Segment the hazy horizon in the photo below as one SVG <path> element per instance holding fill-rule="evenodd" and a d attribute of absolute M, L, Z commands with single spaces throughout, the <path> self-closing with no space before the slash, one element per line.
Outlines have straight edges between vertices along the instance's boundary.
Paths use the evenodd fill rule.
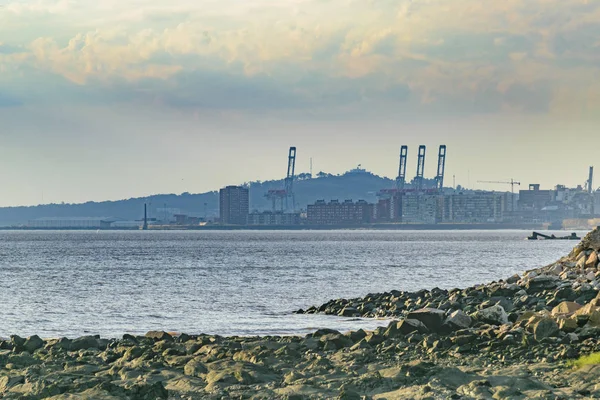
<path fill-rule="evenodd" d="M 0 7 L 0 168 L 1 206 L 115 200 L 161 193 L 201 193 L 248 181 L 284 178 L 288 146 L 298 147 L 297 173 L 309 171 L 309 158 L 313 157 L 313 172 L 341 173 L 360 165 L 378 175 L 395 179 L 400 145 L 409 145 L 408 176 L 414 177 L 418 144 L 428 145 L 426 177 L 435 175 L 437 149 L 440 144 L 448 145 L 446 181 L 477 189 L 510 190 L 509 186 L 476 184 L 478 180 L 519 180 L 525 189 L 529 183 L 540 183 L 545 188 L 583 185 L 597 157 L 595 146 L 600 118 L 600 3 L 571 0 L 509 0 L 504 2 L 380 0 L 316 0 L 180 1 L 171 5 L 153 0 L 109 0 L 99 3 L 86 0 L 9 0 Z"/>

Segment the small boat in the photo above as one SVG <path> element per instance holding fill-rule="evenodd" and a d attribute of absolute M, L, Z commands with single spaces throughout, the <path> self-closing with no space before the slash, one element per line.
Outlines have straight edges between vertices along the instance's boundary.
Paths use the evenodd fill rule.
<path fill-rule="evenodd" d="M 529 240 L 537 240 L 541 239 L 546 240 L 580 240 L 582 239 L 575 234 L 577 233 L 571 233 L 571 235 L 566 236 L 558 237 L 553 234 L 551 235 L 547 235 L 537 232 L 534 231 L 531 236 L 526 237 Z"/>

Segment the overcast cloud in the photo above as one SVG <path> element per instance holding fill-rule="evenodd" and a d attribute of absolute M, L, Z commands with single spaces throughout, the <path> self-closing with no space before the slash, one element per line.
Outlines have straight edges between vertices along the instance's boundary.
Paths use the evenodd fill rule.
<path fill-rule="evenodd" d="M 483 178 L 507 178 L 507 166 L 491 165 L 475 168 L 477 148 L 482 133 L 465 136 L 470 127 L 479 133 L 486 128 L 507 140 L 499 145 L 525 157 L 532 152 L 557 155 L 565 133 L 589 139 L 600 110 L 600 2 L 589 0 L 204 0 L 167 2 L 155 0 L 64 0 L 6 1 L 0 9 L 0 113 L 4 126 L 0 131 L 7 151 L 1 166 L 16 172 L 0 181 L 8 192 L 1 204 L 38 203 L 42 186 L 47 184 L 45 201 L 117 198 L 155 192 L 208 190 L 238 180 L 276 178 L 286 147 L 322 132 L 326 137 L 318 146 L 306 139 L 304 151 L 321 155 L 323 169 L 342 164 L 349 167 L 360 162 L 381 174 L 394 175 L 396 147 L 425 140 L 436 146 L 443 140 L 449 145 L 449 168 L 463 179 L 470 169 L 480 169 Z M 358 141 L 346 154 L 328 156 L 340 142 L 331 140 L 341 129 L 359 141 L 362 134 L 350 121 L 362 121 L 376 131 L 371 138 L 385 144 L 390 157 L 384 162 L 379 154 L 365 154 Z M 255 166 L 241 173 L 234 164 L 208 175 L 192 154 L 202 154 L 202 149 L 214 154 L 205 156 L 207 165 L 233 152 Z M 553 185 L 556 177 L 523 173 L 528 160 L 517 161 L 512 173 Z M 125 167 L 140 174 L 135 183 L 112 174 Z M 435 121 L 455 120 L 453 134 L 440 134 Z M 559 177 L 567 184 L 579 182 L 572 174 L 586 175 L 578 169 Z M 50 142 L 58 158 L 41 166 Z M 450 165 L 453 144 L 464 157 Z M 83 157 L 92 163 L 73 165 L 65 159 Z M 577 168 L 593 163 L 583 152 Z M 243 151 L 265 152 L 259 160 Z M 238 148 L 233 139 L 248 142 Z M 301 127 L 311 128 L 312 134 L 303 133 Z M 552 138 L 537 143 L 530 138 Z M 373 125 L 389 119 L 391 125 Z M 68 182 L 80 182 L 77 191 Z M 563 125 L 562 133 L 550 128 Z M 147 163 L 146 156 L 159 157 Z M 165 152 L 165 139 L 171 151 Z"/>

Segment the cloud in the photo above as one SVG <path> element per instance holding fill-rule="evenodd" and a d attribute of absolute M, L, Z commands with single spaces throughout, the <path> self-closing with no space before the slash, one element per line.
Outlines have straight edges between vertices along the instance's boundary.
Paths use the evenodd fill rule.
<path fill-rule="evenodd" d="M 13 1 L 0 11 L 0 33 L 6 42 L 0 45 L 0 66 L 7 80 L 27 71 L 33 75 L 62 77 L 61 87 L 74 86 L 66 92 L 81 100 L 80 92 L 95 93 L 94 99 L 108 98 L 135 101 L 149 97 L 169 107 L 223 108 L 257 110 L 343 108 L 350 104 L 378 107 L 386 103 L 401 103 L 415 112 L 484 113 L 495 112 L 554 113 L 573 108 L 569 103 L 585 87 L 585 94 L 576 101 L 585 109 L 600 107 L 595 85 L 589 85 L 600 70 L 600 3 L 580 0 L 513 0 L 479 3 L 468 0 L 366 0 L 252 0 L 241 3 L 233 0 L 196 2 L 185 0 L 172 4 L 150 0 L 104 1 L 39 0 L 35 2 Z"/>

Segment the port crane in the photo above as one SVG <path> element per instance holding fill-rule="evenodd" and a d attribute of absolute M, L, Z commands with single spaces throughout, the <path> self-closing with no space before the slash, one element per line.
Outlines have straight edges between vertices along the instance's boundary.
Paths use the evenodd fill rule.
<path fill-rule="evenodd" d="M 518 182 L 511 178 L 511 180 L 509 181 L 478 181 L 478 183 L 482 183 L 501 184 L 507 184 L 511 185 L 511 212 L 514 212 L 514 186 L 516 185 L 520 186 L 521 184 L 522 183 Z"/>
<path fill-rule="evenodd" d="M 295 196 L 293 190 L 293 183 L 295 176 L 296 151 L 296 147 L 289 147 L 287 174 L 284 183 L 284 189 L 269 190 L 265 196 L 272 201 L 272 208 L 274 213 L 276 210 L 278 200 L 280 203 L 282 213 L 284 210 L 284 200 L 285 202 L 285 210 L 289 209 L 289 198 L 292 202 L 292 210 L 295 210 Z"/>

